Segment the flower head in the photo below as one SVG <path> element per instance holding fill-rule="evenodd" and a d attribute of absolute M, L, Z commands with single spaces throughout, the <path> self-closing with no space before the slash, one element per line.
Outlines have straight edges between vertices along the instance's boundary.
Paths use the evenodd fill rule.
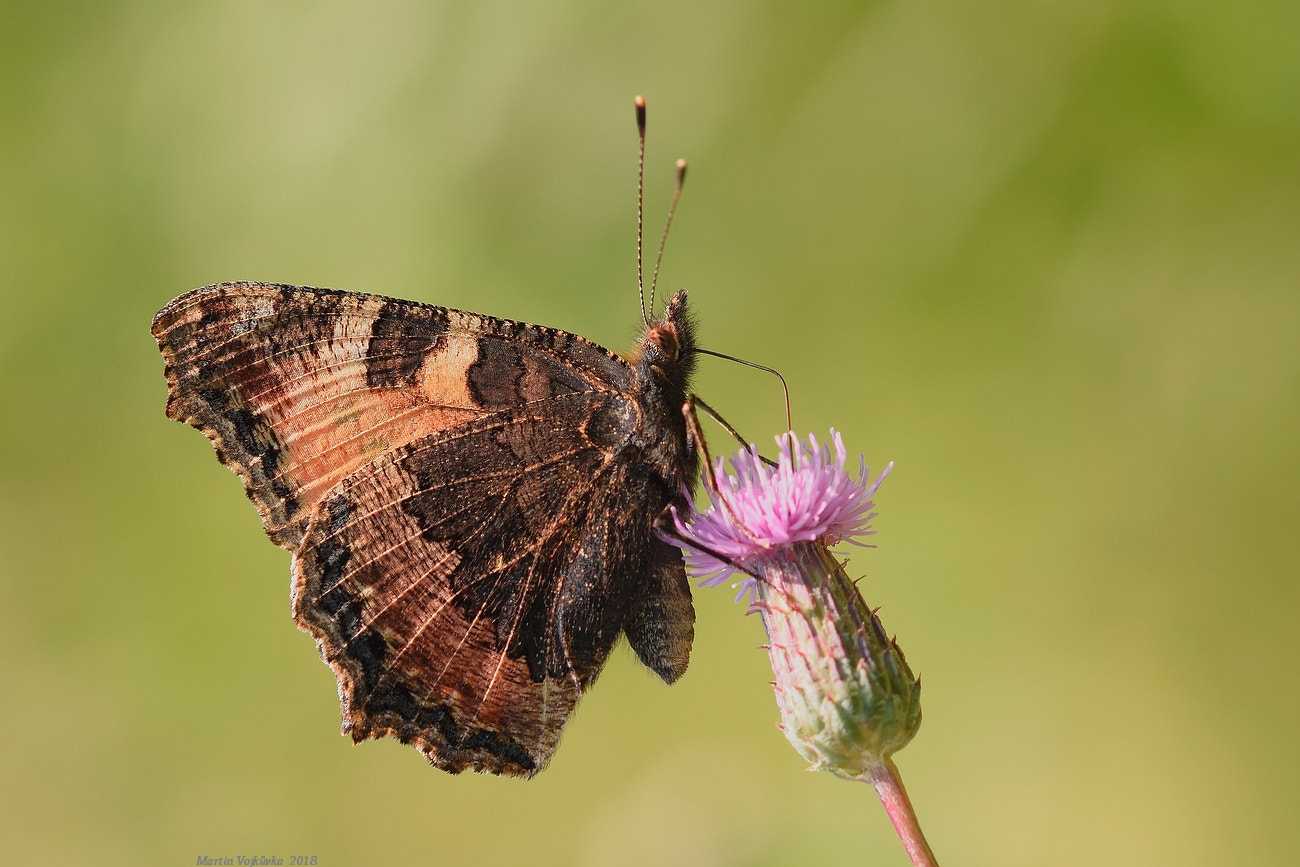
<path fill-rule="evenodd" d="M 874 516 L 872 496 L 893 467 L 891 462 L 873 483 L 862 457 L 856 480 L 846 470 L 846 450 L 839 432 L 831 429 L 834 457 L 813 434 L 805 445 L 790 432 L 777 438 L 779 454 L 776 468 L 765 463 L 753 445 L 731 457 L 733 473 L 726 473 L 724 459 L 718 458 L 713 469 L 718 489 L 712 506 L 687 524 L 673 511 L 677 532 L 699 546 L 687 549 L 687 561 L 704 586 L 717 586 L 746 567 L 786 545 L 819 540 L 830 546 L 842 541 L 864 546 L 858 538 L 875 534 L 869 523 Z M 753 587 L 753 579 L 746 574 L 743 593 Z"/>
<path fill-rule="evenodd" d="M 872 534 L 873 496 L 892 464 L 873 483 L 862 461 L 856 479 L 845 472 L 846 452 L 840 435 L 832 430 L 833 455 L 812 435 L 805 445 L 790 432 L 778 438 L 779 456 L 776 467 L 765 465 L 753 446 L 732 457 L 730 475 L 721 460 L 715 466 L 716 489 L 710 508 L 687 523 L 674 513 L 678 536 L 689 544 L 687 556 L 694 572 L 706 575 L 701 583 L 712 586 L 740 573 L 767 630 L 777 700 L 786 737 L 813 766 L 852 779 L 869 779 L 915 734 L 920 722 L 919 686 L 896 643 L 890 638 L 828 546 Z"/>

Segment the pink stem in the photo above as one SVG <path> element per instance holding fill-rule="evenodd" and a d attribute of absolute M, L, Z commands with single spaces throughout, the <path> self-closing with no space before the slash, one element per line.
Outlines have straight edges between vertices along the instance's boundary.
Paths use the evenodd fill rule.
<path fill-rule="evenodd" d="M 916 815 L 893 761 L 887 758 L 884 763 L 871 769 L 869 777 L 911 860 L 914 867 L 937 867 L 938 863 L 922 832 Z"/>

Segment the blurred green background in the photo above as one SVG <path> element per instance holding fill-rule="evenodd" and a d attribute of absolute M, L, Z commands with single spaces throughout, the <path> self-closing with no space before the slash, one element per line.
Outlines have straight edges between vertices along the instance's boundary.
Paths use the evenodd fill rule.
<path fill-rule="evenodd" d="M 254 511 L 199 433 L 165 419 L 163 367 L 147 328 L 154 311 L 185 289 L 226 279 L 268 280 L 378 292 L 554 325 L 621 349 L 635 336 L 633 94 L 650 100 L 647 227 L 657 236 L 677 156 L 692 166 L 661 282 L 691 289 L 704 345 L 781 368 L 790 382 L 798 431 L 836 429 L 874 465 L 898 464 L 879 496 L 878 549 L 855 554 L 851 569 L 924 680 L 925 725 L 898 762 L 937 855 L 949 865 L 1294 864 L 1300 850 L 1300 698 L 1296 686 L 1300 497 L 1300 6 L 1292 2 L 921 2 L 846 4 L 455 4 L 414 2 L 10 3 L 0 6 L 0 639 L 5 675 L 0 746 L 0 859 L 8 863 L 193 864 L 198 855 L 316 855 L 319 863 L 743 865 L 907 863 L 870 789 L 808 772 L 778 732 L 761 629 L 722 589 L 697 592 L 698 639 L 688 677 L 667 689 L 621 648 L 575 716 L 551 768 L 530 782 L 443 774 L 394 741 L 352 747 L 339 733 L 333 677 L 288 615 L 288 555 L 265 540 Z M 706 359 L 698 391 L 761 444 L 783 427 L 779 390 L 761 373 Z"/>

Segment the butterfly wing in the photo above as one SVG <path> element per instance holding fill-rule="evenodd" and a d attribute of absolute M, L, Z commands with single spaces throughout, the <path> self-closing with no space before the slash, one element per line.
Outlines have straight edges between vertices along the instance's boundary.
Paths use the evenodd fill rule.
<path fill-rule="evenodd" d="M 542 327 L 380 297 L 268 284 L 226 284 L 189 292 L 162 309 L 153 323 L 170 380 L 168 415 L 199 428 L 213 441 L 219 458 L 241 476 L 272 540 L 294 551 L 294 614 L 338 675 L 345 730 L 357 741 L 389 734 L 416 746 L 439 768 L 530 775 L 545 765 L 578 698 L 599 672 L 621 630 L 644 662 L 670 683 L 685 670 L 695 617 L 680 552 L 653 536 L 652 523 L 678 491 L 638 458 L 651 438 L 637 376 L 623 360 L 582 338 Z"/>
<path fill-rule="evenodd" d="M 392 448 L 506 408 L 561 394 L 627 388 L 632 373 L 618 357 L 580 338 L 555 330 L 378 296 L 262 283 L 229 283 L 198 289 L 176 298 L 156 315 L 152 329 L 164 356 L 169 387 L 168 416 L 200 429 L 213 441 L 218 458 L 241 477 L 272 541 L 293 551 L 299 546 L 313 507 L 342 479 Z"/>

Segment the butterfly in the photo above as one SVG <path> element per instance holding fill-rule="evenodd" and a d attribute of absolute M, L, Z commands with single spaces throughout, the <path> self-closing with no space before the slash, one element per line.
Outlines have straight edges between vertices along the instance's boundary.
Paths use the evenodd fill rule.
<path fill-rule="evenodd" d="M 578 699 L 593 684 L 621 634 L 644 664 L 670 684 L 687 668 L 694 632 L 694 611 L 681 551 L 655 532 L 670 508 L 687 515 L 700 452 L 685 409 L 697 348 L 685 290 L 676 293 L 626 357 L 558 329 L 375 295 L 269 283 L 237 282 L 198 288 L 171 301 L 154 318 L 152 330 L 166 363 L 168 417 L 196 427 L 211 440 L 219 460 L 239 475 L 271 541 L 292 552 L 292 613 L 337 675 L 344 730 L 356 742 L 388 735 L 417 748 L 438 768 L 530 777 L 547 765 Z M 644 101 L 637 101 L 644 155 Z"/>

